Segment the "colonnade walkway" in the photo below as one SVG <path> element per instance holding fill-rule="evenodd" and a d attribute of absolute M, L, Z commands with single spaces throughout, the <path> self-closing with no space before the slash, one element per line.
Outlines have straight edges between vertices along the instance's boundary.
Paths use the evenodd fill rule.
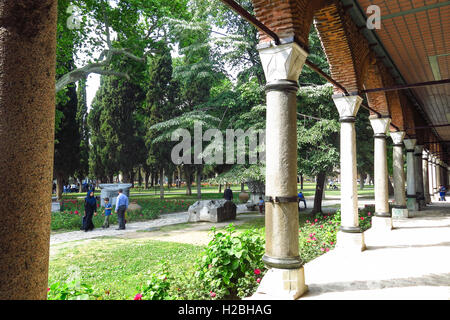
<path fill-rule="evenodd" d="M 422 210 L 415 212 L 413 218 L 393 220 L 394 229 L 390 231 L 377 231 L 369 229 L 364 233 L 366 246 L 366 251 L 353 253 L 336 249 L 304 265 L 305 271 L 305 280 L 309 290 L 301 299 L 377 300 L 406 299 L 429 300 L 450 300 L 450 202 L 441 203 L 434 202 Z"/>

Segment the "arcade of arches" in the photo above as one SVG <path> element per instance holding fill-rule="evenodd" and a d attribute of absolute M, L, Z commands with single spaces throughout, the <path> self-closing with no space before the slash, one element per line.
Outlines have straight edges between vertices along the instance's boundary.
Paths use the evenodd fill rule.
<path fill-rule="evenodd" d="M 449 78 L 449 31 L 449 5 L 424 5 L 412 1 L 400 6 L 396 1 L 377 1 L 383 16 L 380 30 L 368 30 L 365 24 L 364 9 L 376 1 L 318 0 L 253 0 L 256 18 L 279 36 L 281 42 L 276 44 L 262 31 L 258 48 L 266 77 L 267 112 L 266 161 L 266 195 L 276 201 L 266 203 L 266 252 L 262 260 L 271 268 L 262 281 L 257 293 L 292 299 L 299 298 L 306 291 L 305 276 L 298 248 L 298 216 L 295 198 L 297 193 L 296 106 L 296 92 L 301 71 L 308 56 L 308 34 L 312 24 L 316 26 L 330 66 L 331 77 L 346 89 L 335 87 L 334 102 L 339 112 L 341 125 L 340 137 L 341 209 L 342 220 L 336 249 L 359 252 L 365 249 L 364 235 L 359 229 L 357 187 L 355 117 L 365 96 L 371 111 L 370 120 L 374 133 L 374 152 L 375 212 L 372 229 L 388 232 L 392 229 L 393 219 L 410 217 L 412 213 L 422 209 L 437 195 L 439 186 L 448 184 L 448 156 L 444 139 L 450 135 L 450 129 L 440 125 L 449 123 L 444 110 L 449 101 L 449 84 L 402 90 L 367 90 Z M 56 0 L 46 0 L 26 6 L 16 6 L 12 0 L 1 5 L 0 56 L 2 60 L 0 79 L 0 176 L 8 192 L 0 194 L 3 222 L 0 226 L 0 299 L 46 298 L 49 243 L 50 208 L 46 201 L 51 197 L 55 62 Z M 394 141 L 393 168 L 395 204 L 391 214 L 388 202 L 388 174 L 386 144 L 388 136 Z M 404 173 L 403 152 L 406 151 L 406 178 Z M 427 35 L 432 41 L 423 38 Z"/>

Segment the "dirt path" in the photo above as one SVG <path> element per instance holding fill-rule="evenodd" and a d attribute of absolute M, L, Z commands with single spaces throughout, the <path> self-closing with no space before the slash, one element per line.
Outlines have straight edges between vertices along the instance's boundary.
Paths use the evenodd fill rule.
<path fill-rule="evenodd" d="M 207 245 L 211 239 L 210 230 L 214 225 L 217 229 L 227 227 L 231 222 L 235 225 L 240 225 L 255 219 L 258 218 L 263 218 L 263 215 L 255 214 L 249 214 L 247 215 L 243 214 L 238 216 L 237 220 L 217 223 L 204 222 L 194 223 L 186 223 L 156 228 L 150 231 L 140 231 L 116 236 L 116 238 L 127 239 L 147 239 L 191 244 L 196 245 Z"/>

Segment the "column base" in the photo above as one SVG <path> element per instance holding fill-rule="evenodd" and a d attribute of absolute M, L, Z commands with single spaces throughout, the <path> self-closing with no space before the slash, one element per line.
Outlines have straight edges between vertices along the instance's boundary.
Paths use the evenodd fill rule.
<path fill-rule="evenodd" d="M 302 267 L 298 269 L 281 269 L 273 268 L 269 270 L 263 278 L 258 288 L 253 296 L 246 299 L 251 300 L 296 300 L 307 292 L 308 288 L 305 283 L 304 268 Z"/>
<path fill-rule="evenodd" d="M 336 245 L 335 249 L 341 251 L 339 250 L 344 250 L 348 252 L 359 252 L 363 251 L 367 248 L 366 247 L 364 239 L 364 233 L 362 232 L 354 233 L 350 232 L 338 231 L 338 232 L 336 236 Z"/>
<path fill-rule="evenodd" d="M 425 194 L 425 202 L 426 204 L 430 204 L 431 203 L 431 199 L 430 194 Z"/>
<path fill-rule="evenodd" d="M 410 211 L 419 211 L 419 204 L 417 202 L 416 198 L 407 198 L 407 209 Z"/>
<path fill-rule="evenodd" d="M 372 225 L 371 230 L 376 231 L 391 231 L 393 227 L 392 220 L 392 218 L 390 217 L 385 217 L 373 216 L 371 222 L 372 220 Z"/>
<path fill-rule="evenodd" d="M 392 208 L 392 218 L 395 219 L 401 219 L 408 218 L 408 212 L 409 212 L 407 208 Z"/>

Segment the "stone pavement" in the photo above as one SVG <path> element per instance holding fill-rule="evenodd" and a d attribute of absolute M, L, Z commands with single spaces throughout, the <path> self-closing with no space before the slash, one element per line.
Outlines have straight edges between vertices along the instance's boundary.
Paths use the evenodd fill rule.
<path fill-rule="evenodd" d="M 146 229 L 153 227 L 159 227 L 188 222 L 188 212 L 182 212 L 178 213 L 163 214 L 158 219 L 141 222 L 131 222 L 126 224 L 126 230 L 115 230 L 119 225 L 112 225 L 107 230 L 100 227 L 87 232 L 81 230 L 61 233 L 52 234 L 50 238 L 50 245 L 65 242 L 89 239 L 108 236 L 119 236 L 128 233 Z"/>
<path fill-rule="evenodd" d="M 366 251 L 358 253 L 348 253 L 335 249 L 304 265 L 305 277 L 309 290 L 301 299 L 378 300 L 404 299 L 423 300 L 431 299 L 440 300 L 450 300 L 450 203 L 446 203 L 435 203 L 429 206 L 424 211 L 415 212 L 414 218 L 399 220 L 394 220 L 394 230 L 385 232 L 378 232 L 370 229 L 365 232 Z"/>

